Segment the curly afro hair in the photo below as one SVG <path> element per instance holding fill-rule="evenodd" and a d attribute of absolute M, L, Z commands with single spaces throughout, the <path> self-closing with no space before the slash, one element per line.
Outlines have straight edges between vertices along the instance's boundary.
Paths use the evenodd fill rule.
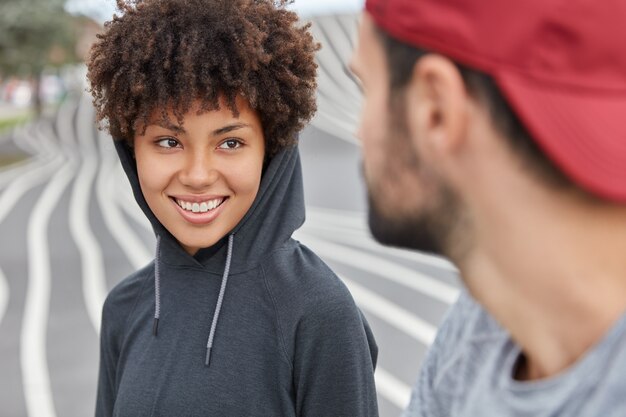
<path fill-rule="evenodd" d="M 223 97 L 233 113 L 238 116 L 235 100 L 241 94 L 259 114 L 264 132 L 267 156 L 272 156 L 282 148 L 295 144 L 298 133 L 315 113 L 316 70 L 315 53 L 319 48 L 309 31 L 310 24 L 299 25 L 297 14 L 285 9 L 288 0 L 116 0 L 121 13 L 105 24 L 105 29 L 92 47 L 88 66 L 88 76 L 99 123 L 105 121 L 109 132 L 115 139 L 125 139 L 131 147 L 136 130 L 145 128 L 157 113 L 165 122 L 170 108 L 180 123 L 195 101 L 200 101 L 200 111 L 219 110 L 219 98 Z"/>

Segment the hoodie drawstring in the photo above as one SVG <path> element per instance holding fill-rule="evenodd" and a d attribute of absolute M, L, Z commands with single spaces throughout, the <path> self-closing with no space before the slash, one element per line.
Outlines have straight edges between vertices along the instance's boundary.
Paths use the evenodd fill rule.
<path fill-rule="evenodd" d="M 207 343 L 207 349 L 205 363 L 206 366 L 209 366 L 210 362 L 211 349 L 213 345 L 213 341 L 218 320 L 221 309 L 226 287 L 231 263 L 233 248 L 234 234 L 229 235 L 227 257 L 220 290 L 214 315 L 209 336 Z"/>
<path fill-rule="evenodd" d="M 157 236 L 156 248 L 155 271 L 155 313 L 153 327 L 153 335 L 157 337 L 158 329 L 158 325 L 160 314 L 160 267 L 159 269 L 160 261 L 160 245 L 161 237 Z"/>
<path fill-rule="evenodd" d="M 207 343 L 207 349 L 205 361 L 205 365 L 209 367 L 212 347 L 218 320 L 222 306 L 224 296 L 229 274 L 232 257 L 234 237 L 234 234 L 229 235 L 227 256 L 219 294 Z M 156 248 L 155 271 L 155 311 L 153 327 L 153 335 L 157 337 L 158 331 L 158 325 L 160 314 L 160 245 L 161 237 L 157 236 Z"/>

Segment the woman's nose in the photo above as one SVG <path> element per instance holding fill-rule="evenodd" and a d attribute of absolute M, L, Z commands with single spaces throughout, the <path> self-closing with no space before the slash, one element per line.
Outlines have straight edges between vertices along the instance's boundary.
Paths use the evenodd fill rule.
<path fill-rule="evenodd" d="M 219 177 L 219 173 L 212 162 L 210 156 L 205 153 L 197 152 L 199 153 L 190 153 L 186 159 L 185 164 L 180 173 L 180 179 L 182 184 L 191 188 L 201 189 L 209 186 L 216 182 Z"/>

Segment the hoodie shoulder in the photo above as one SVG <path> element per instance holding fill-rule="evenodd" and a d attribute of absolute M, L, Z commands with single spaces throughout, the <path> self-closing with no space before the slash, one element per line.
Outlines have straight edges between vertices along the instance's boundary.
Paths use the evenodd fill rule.
<path fill-rule="evenodd" d="M 358 343 L 364 342 L 369 345 L 374 364 L 377 350 L 376 345 L 367 323 L 346 286 L 337 276 L 318 256 L 305 246 L 296 241 L 292 242 L 269 256 L 262 265 L 265 284 L 276 311 L 279 330 L 283 336 L 286 353 L 289 360 L 293 360 L 296 345 L 308 339 L 312 341 L 321 337 L 348 336 Z M 327 332 L 336 333 L 330 336 Z"/>
<path fill-rule="evenodd" d="M 329 308 L 337 304 L 342 305 L 355 306 L 351 295 L 345 285 L 329 267 L 313 252 L 305 246 L 294 240 L 275 252 L 264 261 L 262 266 L 268 288 L 272 296 L 278 303 L 279 309 L 288 309 L 292 314 L 296 313 L 300 315 L 319 310 L 325 307 Z"/>
<path fill-rule="evenodd" d="M 153 275 L 154 271 L 154 263 L 150 263 L 149 265 L 135 272 L 114 286 L 107 296 L 104 303 L 102 311 L 102 330 L 112 337 L 119 336 L 119 332 L 123 330 L 127 318 L 131 315 L 134 308 L 140 295 Z"/>

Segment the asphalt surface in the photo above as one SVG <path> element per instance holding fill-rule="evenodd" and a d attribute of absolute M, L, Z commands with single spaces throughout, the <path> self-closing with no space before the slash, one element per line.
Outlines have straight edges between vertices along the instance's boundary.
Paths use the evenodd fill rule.
<path fill-rule="evenodd" d="M 108 136 L 96 130 L 90 100 L 85 96 L 67 100 L 54 117 L 23 127 L 0 139 L 0 153 L 10 149 L 30 155 L 25 161 L 0 171 L 0 417 L 81 417 L 93 415 L 98 361 L 98 339 L 100 308 L 108 290 L 127 275 L 153 259 L 155 240 L 145 218 L 137 208 Z M 353 44 L 356 16 L 332 16 L 315 20 L 313 31 L 324 47 L 320 53 L 319 114 L 300 136 L 308 221 L 294 236 L 319 254 L 345 282 L 373 328 L 380 350 L 376 375 L 381 417 L 398 416 L 408 399 L 421 362 L 444 312 L 458 295 L 457 273 L 447 261 L 422 254 L 383 247 L 372 240 L 367 229 L 365 193 L 360 174 L 359 147 L 352 135 L 357 121 L 360 94 L 344 68 Z"/>

